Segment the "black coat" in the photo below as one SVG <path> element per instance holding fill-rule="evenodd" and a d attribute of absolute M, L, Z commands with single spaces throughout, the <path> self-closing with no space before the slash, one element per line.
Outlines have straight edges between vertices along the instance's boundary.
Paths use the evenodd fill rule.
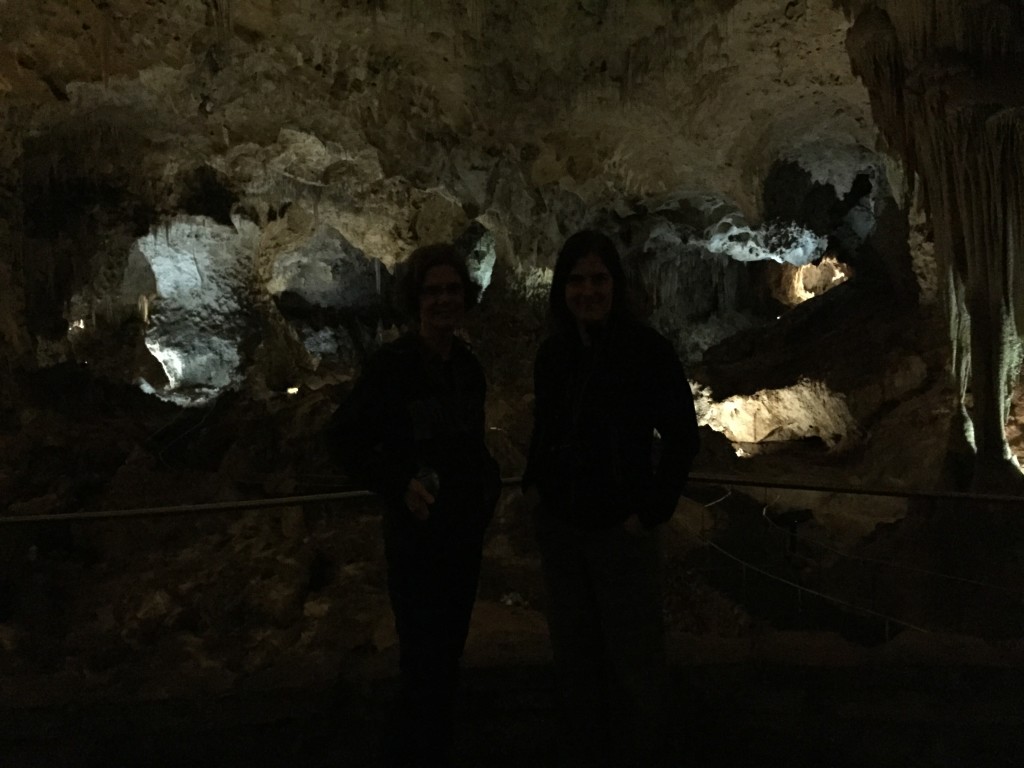
<path fill-rule="evenodd" d="M 430 351 L 418 337 L 410 334 L 384 346 L 370 359 L 347 401 L 340 407 L 333 424 L 331 440 L 348 473 L 384 498 L 397 523 L 412 528 L 456 529 L 466 533 L 482 533 L 493 512 L 500 489 L 500 472 L 484 441 L 484 407 L 486 384 L 481 366 L 466 344 L 456 338 L 450 359 L 445 361 Z M 427 526 L 415 520 L 403 504 L 409 480 L 425 469 L 435 471 L 440 482 Z"/>
<path fill-rule="evenodd" d="M 535 420 L 523 486 L 537 486 L 545 512 L 577 527 L 593 529 L 619 524 L 634 513 L 649 527 L 670 519 L 700 444 L 693 400 L 684 369 L 669 342 L 654 330 L 638 323 L 614 321 L 586 344 L 576 329 L 555 333 L 542 343 L 535 362 Z"/>

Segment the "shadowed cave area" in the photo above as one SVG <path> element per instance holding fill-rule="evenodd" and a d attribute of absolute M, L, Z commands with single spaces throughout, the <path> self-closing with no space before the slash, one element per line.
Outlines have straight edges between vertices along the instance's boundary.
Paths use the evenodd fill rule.
<path fill-rule="evenodd" d="M 1024 752 L 1024 477 L 1024 390 L 1020 389 L 1024 143 L 1024 10 L 1010 0 L 606 0 L 543 4 L 496 0 L 146 0 L 0 0 L 0 594 L 0 763 L 15 766 L 375 766 L 397 674 L 397 642 L 387 596 L 379 506 L 334 465 L 324 428 L 374 350 L 402 331 L 393 298 L 396 269 L 417 245 L 454 241 L 484 291 L 463 332 L 487 371 L 487 440 L 507 482 L 486 541 L 482 579 L 464 662 L 455 759 L 458 766 L 554 766 L 559 735 L 539 562 L 529 511 L 517 487 L 532 423 L 532 360 L 544 333 L 552 265 L 564 239 L 585 226 L 607 232 L 621 249 L 636 310 L 672 342 L 688 370 L 703 442 L 688 488 L 662 535 L 670 672 L 670 743 L 678 766 L 1015 766 Z"/>

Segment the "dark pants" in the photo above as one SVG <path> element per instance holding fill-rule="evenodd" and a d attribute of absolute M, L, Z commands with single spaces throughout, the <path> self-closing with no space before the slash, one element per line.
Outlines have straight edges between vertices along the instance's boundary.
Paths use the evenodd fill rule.
<path fill-rule="evenodd" d="M 563 737 L 559 739 L 565 766 L 659 766 L 665 759 L 664 693 L 666 672 L 660 577 L 660 550 L 656 533 L 630 534 L 621 526 L 595 531 L 578 530 L 544 515 L 537 526 L 548 603 L 547 615 L 565 727 Z"/>
<path fill-rule="evenodd" d="M 399 513 L 385 517 L 385 546 L 388 565 L 388 587 L 400 645 L 400 691 L 391 729 L 384 744 L 388 766 L 443 766 L 449 764 L 453 735 L 453 714 L 459 664 L 465 643 L 479 579 L 482 539 L 478 532 L 453 531 L 406 519 Z"/>

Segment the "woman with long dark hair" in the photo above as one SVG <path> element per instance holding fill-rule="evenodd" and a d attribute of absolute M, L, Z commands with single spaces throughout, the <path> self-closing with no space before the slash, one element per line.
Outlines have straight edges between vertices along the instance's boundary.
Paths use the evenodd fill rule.
<path fill-rule="evenodd" d="M 625 273 L 615 244 L 601 232 L 587 230 L 575 234 L 563 244 L 554 269 L 549 302 L 552 331 L 542 344 L 535 360 L 535 422 L 523 484 L 525 493 L 539 495 L 537 527 L 547 598 L 547 614 L 559 691 L 565 719 L 565 765 L 656 766 L 665 760 L 663 689 L 665 666 L 657 527 L 671 518 L 699 445 L 694 405 L 685 372 L 670 343 L 654 330 L 636 320 L 630 311 Z"/>

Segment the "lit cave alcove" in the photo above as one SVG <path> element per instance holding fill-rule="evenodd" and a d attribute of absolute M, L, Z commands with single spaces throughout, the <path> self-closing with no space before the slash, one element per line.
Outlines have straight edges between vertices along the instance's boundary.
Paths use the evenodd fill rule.
<path fill-rule="evenodd" d="M 677 765 L 1014 766 L 1024 749 L 1021 706 L 1024 552 L 1024 413 L 1019 379 L 1024 302 L 1024 166 L 1021 162 L 1024 12 L 1011 0 L 692 0 L 591 0 L 565 4 L 483 0 L 281 0 L 270 2 L 0 0 L 0 598 L 0 764 L 16 766 L 377 766 L 398 663 L 378 505 L 341 472 L 325 429 L 372 354 L 404 330 L 393 293 L 408 254 L 420 244 L 454 242 L 485 292 L 463 329 L 488 376 L 487 441 L 508 481 L 485 543 L 481 584 L 463 664 L 456 766 L 552 766 L 559 738 L 540 566 L 529 510 L 517 487 L 532 424 L 532 359 L 547 330 L 547 295 L 558 248 L 573 231 L 593 226 L 620 246 L 635 312 L 670 340 L 686 366 L 703 442 L 687 491 L 662 536 L 670 700 L 666 723 Z"/>

